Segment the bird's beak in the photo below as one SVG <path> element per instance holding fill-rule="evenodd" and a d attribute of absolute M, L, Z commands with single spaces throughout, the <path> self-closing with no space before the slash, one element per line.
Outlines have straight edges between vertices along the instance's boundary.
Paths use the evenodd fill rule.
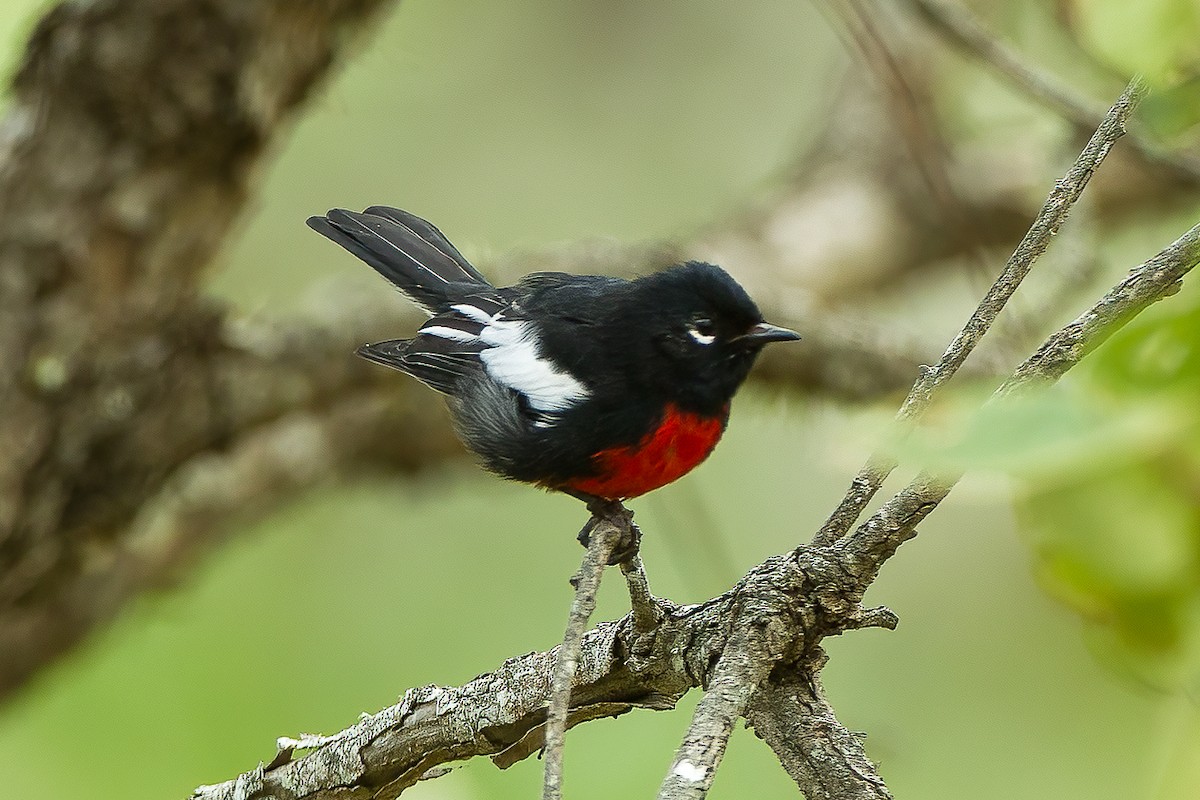
<path fill-rule="evenodd" d="M 770 342 L 799 340 L 801 336 L 789 329 L 767 323 L 762 322 L 753 326 L 742 336 L 737 337 L 736 341 L 757 343 L 764 344 Z"/>

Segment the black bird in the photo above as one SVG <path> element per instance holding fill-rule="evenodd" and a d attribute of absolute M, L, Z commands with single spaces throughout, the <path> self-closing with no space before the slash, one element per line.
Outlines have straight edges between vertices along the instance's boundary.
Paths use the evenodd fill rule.
<path fill-rule="evenodd" d="M 429 222 L 399 209 L 376 206 L 359 213 L 338 209 L 308 219 L 308 225 L 370 265 L 431 315 L 413 337 L 364 345 L 357 352 L 371 361 L 405 372 L 446 395 L 459 437 L 490 471 L 505 477 L 565 492 L 589 502 L 626 499 L 645 494 L 685 475 L 709 455 L 727 426 L 731 400 L 765 343 L 799 339 L 793 331 L 766 323 L 756 305 L 737 282 L 716 265 L 693 261 L 633 280 L 552 272 L 532 273 L 512 287 L 496 288 Z"/>

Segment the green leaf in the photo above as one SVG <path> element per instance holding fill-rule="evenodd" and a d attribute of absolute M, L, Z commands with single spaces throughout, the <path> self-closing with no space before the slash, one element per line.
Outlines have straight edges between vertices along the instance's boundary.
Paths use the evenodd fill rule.
<path fill-rule="evenodd" d="M 1200 59 L 1200 5 L 1196 0 L 1138 0 L 1134 2 L 1107 0 L 1077 0 L 1076 15 L 1083 40 L 1100 56 L 1127 74 L 1141 73 L 1153 87 L 1171 86 L 1194 74 Z"/>
<path fill-rule="evenodd" d="M 1200 122 L 1200 75 L 1194 73 L 1173 85 L 1162 88 L 1147 96 L 1138 112 L 1139 118 L 1159 137 L 1167 140 L 1187 140 L 1196 138 L 1194 129 Z M 1184 144 L 1179 141 L 1175 144 Z"/>
<path fill-rule="evenodd" d="M 1196 639 L 1200 629 L 1200 512 L 1196 499 L 1196 486 L 1180 478 L 1177 465 L 1155 455 L 1136 462 L 1123 462 L 1109 470 L 1087 470 L 1029 484 L 1018 506 L 1019 520 L 1038 560 L 1038 570 L 1049 590 L 1089 619 L 1106 627 L 1110 635 L 1107 645 L 1110 657 L 1159 682 L 1181 683 L 1200 670 L 1200 651 Z"/>

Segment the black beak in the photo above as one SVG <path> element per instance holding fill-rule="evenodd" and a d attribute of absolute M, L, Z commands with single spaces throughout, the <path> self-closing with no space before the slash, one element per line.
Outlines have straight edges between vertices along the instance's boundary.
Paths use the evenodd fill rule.
<path fill-rule="evenodd" d="M 763 321 L 753 326 L 742 336 L 737 337 L 735 341 L 762 344 L 771 342 L 800 340 L 801 336 L 789 329 L 767 323 Z"/>

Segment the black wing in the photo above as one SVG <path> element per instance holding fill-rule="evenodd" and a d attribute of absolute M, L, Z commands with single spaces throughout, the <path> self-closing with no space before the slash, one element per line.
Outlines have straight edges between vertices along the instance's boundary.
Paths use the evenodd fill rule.
<path fill-rule="evenodd" d="M 371 266 L 430 314 L 438 313 L 472 293 L 493 287 L 431 223 L 402 210 L 381 206 L 374 206 L 361 213 L 340 209 L 332 209 L 324 216 L 313 216 L 306 221 L 310 227 L 340 245 Z"/>
<path fill-rule="evenodd" d="M 487 346 L 479 338 L 484 327 L 495 315 L 512 309 L 510 303 L 500 290 L 464 296 L 451 308 L 430 318 L 411 339 L 397 339 L 361 346 L 356 353 L 370 361 L 399 370 L 414 377 L 438 391 L 452 395 L 458 381 L 465 376 L 477 374 L 484 367 L 479 355 Z"/>
<path fill-rule="evenodd" d="M 430 342 L 445 342 L 436 337 L 428 336 L 419 336 L 413 339 L 392 340 L 362 346 L 356 351 L 359 355 L 373 362 L 399 370 L 416 378 L 437 391 L 452 395 L 461 377 L 478 372 L 483 367 L 479 357 L 482 346 L 471 349 L 457 348 L 451 351 L 439 352 L 436 345 L 430 347 Z"/>

